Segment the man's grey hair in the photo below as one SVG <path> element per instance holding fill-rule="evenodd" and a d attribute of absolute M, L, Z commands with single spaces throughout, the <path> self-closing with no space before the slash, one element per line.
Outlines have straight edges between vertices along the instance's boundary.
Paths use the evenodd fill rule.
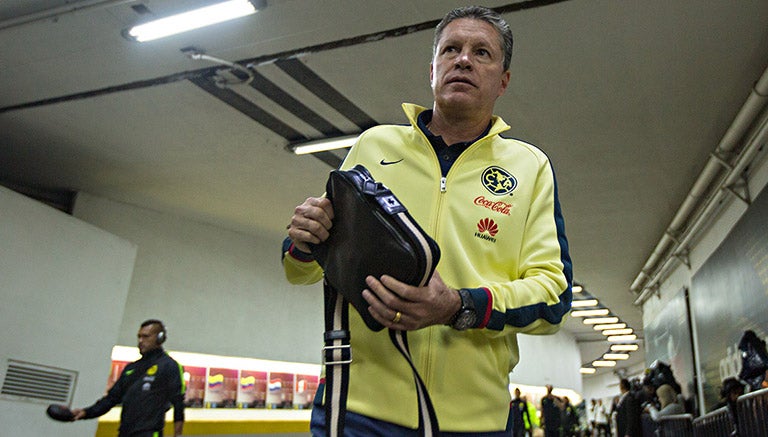
<path fill-rule="evenodd" d="M 438 43 L 445 27 L 451 22 L 457 19 L 466 18 L 475 19 L 487 22 L 497 30 L 504 55 L 504 59 L 503 66 L 505 71 L 509 69 L 510 65 L 513 48 L 513 35 L 509 26 L 503 18 L 497 13 L 489 8 L 478 6 L 467 6 L 454 9 L 448 13 L 436 27 L 433 45 L 433 58 L 436 53 Z"/>

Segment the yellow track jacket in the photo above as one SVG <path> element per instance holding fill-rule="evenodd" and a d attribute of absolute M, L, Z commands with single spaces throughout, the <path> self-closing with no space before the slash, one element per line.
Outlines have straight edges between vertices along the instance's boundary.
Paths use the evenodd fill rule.
<path fill-rule="evenodd" d="M 410 104 L 403 104 L 411 125 L 384 125 L 371 128 L 362 134 L 342 165 L 344 169 L 363 164 L 376 180 L 385 184 L 440 246 L 442 257 L 436 269 L 449 287 L 470 289 L 479 317 L 477 328 L 461 332 L 446 326 L 434 326 L 407 333 L 409 346 L 415 363 L 429 391 L 442 431 L 467 432 L 503 430 L 507 421 L 511 397 L 508 387 L 508 375 L 519 360 L 516 334 L 550 334 L 556 332 L 570 309 L 572 276 L 571 265 L 553 170 L 546 155 L 536 147 L 519 140 L 503 138 L 499 135 L 510 128 L 501 118 L 494 117 L 488 134 L 471 145 L 460 155 L 444 179 L 433 148 L 417 124 L 417 115 L 426 108 Z M 413 428 L 417 428 L 417 397 L 411 368 L 392 344 L 386 331 L 370 332 L 354 309 L 350 309 L 350 327 L 353 362 L 350 366 L 350 383 L 347 407 L 350 411 Z M 284 255 L 283 265 L 289 282 L 308 285 L 322 279 L 322 271 L 316 262 L 307 260 L 289 250 Z"/>

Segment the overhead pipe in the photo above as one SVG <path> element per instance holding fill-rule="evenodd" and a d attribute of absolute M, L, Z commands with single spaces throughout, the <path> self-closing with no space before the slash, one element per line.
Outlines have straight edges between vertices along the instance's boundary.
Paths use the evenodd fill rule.
<path fill-rule="evenodd" d="M 768 99 L 768 67 L 755 84 L 749 96 L 715 150 L 662 237 L 632 284 L 630 290 L 641 295 L 635 300 L 635 305 L 642 305 L 653 289 L 650 285 L 657 281 L 664 268 L 675 255 L 667 253 L 670 244 L 675 244 L 679 247 L 688 242 L 693 232 L 688 232 L 688 237 L 681 241 L 677 241 L 683 228 L 702 201 L 708 188 L 724 167 L 728 167 L 726 156 L 733 152 L 750 127 L 754 124 L 756 119 L 765 106 Z M 765 133 L 765 124 L 762 129 L 756 133 L 748 145 L 756 150 L 748 153 L 746 146 L 739 159 L 741 166 L 745 167 L 750 162 L 743 158 L 747 155 L 753 157 L 761 145 L 759 141 L 761 132 Z M 741 174 L 734 165 L 726 179 L 736 180 Z M 707 217 L 703 214 L 699 214 L 699 218 Z M 667 258 L 659 265 L 660 261 L 663 257 Z M 722 192 L 722 183 L 718 190 Z M 710 201 L 710 206 L 716 203 Z"/>
<path fill-rule="evenodd" d="M 67 4 L 54 8 L 5 20 L 0 22 L 0 30 L 3 30 L 39 21 L 51 19 L 55 19 L 63 15 L 87 10 L 91 9 L 100 8 L 135 2 L 135 0 L 86 0 L 71 4 Z"/>
<path fill-rule="evenodd" d="M 768 113 L 762 118 L 762 124 L 756 130 L 749 143 L 725 179 L 719 184 L 717 192 L 713 195 L 702 210 L 698 213 L 686 235 L 677 243 L 677 247 L 685 247 L 696 237 L 699 229 L 707 223 L 717 213 L 718 209 L 724 206 L 722 199 L 733 193 L 729 188 L 742 179 L 742 174 L 755 158 L 763 146 L 768 140 Z M 662 265 L 658 268 L 651 281 L 652 286 L 647 286 L 635 301 L 635 305 L 642 305 L 657 288 L 657 281 L 663 276 L 676 256 L 672 255 L 667 257 Z"/>

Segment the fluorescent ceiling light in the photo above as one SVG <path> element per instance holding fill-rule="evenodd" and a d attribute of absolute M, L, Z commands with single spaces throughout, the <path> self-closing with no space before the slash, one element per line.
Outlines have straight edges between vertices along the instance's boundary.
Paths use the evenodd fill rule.
<path fill-rule="evenodd" d="M 611 345 L 610 349 L 613 351 L 634 351 L 638 350 L 639 346 L 636 344 L 613 344 L 615 345 Z"/>
<path fill-rule="evenodd" d="M 598 317 L 594 318 L 588 318 L 583 320 L 584 325 L 585 324 L 607 324 L 616 323 L 620 320 L 619 319 L 618 317 Z"/>
<path fill-rule="evenodd" d="M 603 329 L 602 334 L 607 336 L 612 335 L 625 335 L 634 333 L 632 328 L 626 328 L 624 329 L 610 329 L 604 330 Z"/>
<path fill-rule="evenodd" d="M 209 6 L 158 19 L 132 27 L 124 32 L 127 38 L 140 42 L 144 42 L 176 34 L 249 15 L 258 12 L 254 4 L 247 0 L 229 0 Z"/>
<path fill-rule="evenodd" d="M 607 353 L 603 355 L 603 359 L 610 360 L 626 360 L 629 358 L 629 354 L 623 353 Z"/>
<path fill-rule="evenodd" d="M 593 374 L 597 371 L 595 370 L 597 369 L 588 367 L 583 367 L 581 368 L 580 369 L 580 373 L 583 374 Z"/>
<path fill-rule="evenodd" d="M 572 303 L 572 308 L 577 308 L 590 307 L 598 305 L 598 300 L 596 299 L 583 299 L 581 300 L 573 300 Z"/>
<path fill-rule="evenodd" d="M 593 329 L 596 330 L 617 329 L 621 329 L 626 327 L 626 323 L 614 323 L 612 324 L 598 324 L 593 326 Z"/>
<path fill-rule="evenodd" d="M 583 287 L 580 285 L 574 285 L 572 288 L 572 293 L 580 293 L 583 291 Z"/>
<path fill-rule="evenodd" d="M 611 342 L 632 341 L 637 339 L 637 337 L 634 333 L 629 335 L 619 335 L 611 336 L 607 337 L 607 341 Z"/>
<path fill-rule="evenodd" d="M 616 366 L 616 362 L 615 361 L 605 360 L 597 360 L 592 362 L 593 367 L 612 367 Z"/>
<path fill-rule="evenodd" d="M 581 317 L 600 316 L 604 316 L 610 313 L 609 309 L 606 308 L 604 309 L 582 310 L 572 311 L 571 315 L 574 317 Z"/>
<path fill-rule="evenodd" d="M 289 147 L 295 154 L 300 155 L 332 150 L 351 147 L 355 142 L 358 136 L 359 135 L 348 135 L 348 136 L 317 140 L 299 144 Z"/>

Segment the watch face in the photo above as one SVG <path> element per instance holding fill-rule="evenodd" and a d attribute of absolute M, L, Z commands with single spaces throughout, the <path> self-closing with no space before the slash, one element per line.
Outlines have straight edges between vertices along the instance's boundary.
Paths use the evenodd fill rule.
<path fill-rule="evenodd" d="M 464 310 L 457 318 L 453 324 L 453 328 L 459 330 L 464 330 L 468 329 L 474 325 L 476 321 L 476 315 L 474 311 L 470 310 Z"/>

